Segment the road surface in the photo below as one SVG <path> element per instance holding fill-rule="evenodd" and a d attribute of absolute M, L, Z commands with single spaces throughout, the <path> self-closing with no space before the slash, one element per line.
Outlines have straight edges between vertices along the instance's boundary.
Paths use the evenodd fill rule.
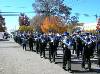
<path fill-rule="evenodd" d="M 71 74 L 69 73 L 68 72 L 63 70 L 62 67 L 56 64 L 52 63 L 50 63 L 48 59 L 46 59 L 40 58 L 39 54 L 34 53 L 36 52 L 24 51 L 21 46 L 16 43 L 12 40 L 8 41 L 0 41 L 0 74 Z"/>

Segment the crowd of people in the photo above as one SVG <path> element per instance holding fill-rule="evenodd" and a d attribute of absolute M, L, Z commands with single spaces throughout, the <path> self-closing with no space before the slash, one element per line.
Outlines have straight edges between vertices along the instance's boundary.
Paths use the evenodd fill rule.
<path fill-rule="evenodd" d="M 55 33 L 51 32 L 46 34 L 47 33 L 33 33 L 29 34 L 25 33 L 16 35 L 14 38 L 15 41 L 23 46 L 23 49 L 26 50 L 27 43 L 29 45 L 30 51 L 35 51 L 36 51 L 37 54 L 40 54 L 41 59 L 42 58 L 46 58 L 46 57 L 45 53 L 47 49 L 49 52 L 49 58 L 50 62 L 55 62 L 55 58 L 57 55 L 57 51 L 59 48 L 59 47 L 63 48 L 61 49 L 63 52 L 63 63 L 62 68 L 65 69 L 66 69 L 66 64 L 68 64 L 68 71 L 71 72 L 71 59 L 72 55 L 71 57 L 72 54 L 76 54 L 77 58 L 78 59 L 82 58 L 82 60 L 81 67 L 85 69 L 85 64 L 87 61 L 88 65 L 88 69 L 91 70 L 91 61 L 90 59 L 94 57 L 94 53 L 97 53 L 98 59 L 98 63 L 97 63 L 100 67 L 100 36 L 98 35 L 94 35 L 91 33 L 81 33 L 79 30 L 78 32 L 71 35 L 67 32 L 62 33 L 64 34 Z M 36 46 L 36 49 L 34 50 L 33 47 L 34 46 Z M 99 39 L 96 38 L 99 37 Z"/>

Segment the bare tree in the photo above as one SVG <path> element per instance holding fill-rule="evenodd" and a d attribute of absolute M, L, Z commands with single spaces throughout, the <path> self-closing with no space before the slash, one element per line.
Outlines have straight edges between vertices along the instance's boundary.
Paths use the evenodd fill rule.
<path fill-rule="evenodd" d="M 22 26 L 22 25 L 29 26 L 30 25 L 30 21 L 28 17 L 23 13 L 21 13 L 19 17 L 19 25 Z"/>
<path fill-rule="evenodd" d="M 31 25 L 33 26 L 35 31 L 41 32 L 41 27 L 40 27 L 44 19 L 44 16 L 37 15 L 31 19 L 30 24 Z"/>
<path fill-rule="evenodd" d="M 33 3 L 33 7 L 36 13 L 41 15 L 48 16 L 54 15 L 57 16 L 61 17 L 63 20 L 67 20 L 68 19 L 71 12 L 70 13 L 71 9 L 71 8 L 64 4 L 64 0 L 35 0 L 35 3 Z"/>
<path fill-rule="evenodd" d="M 78 19 L 80 19 L 76 16 L 72 16 L 68 19 L 67 23 L 70 25 L 78 25 L 78 21 L 79 23 Z"/>

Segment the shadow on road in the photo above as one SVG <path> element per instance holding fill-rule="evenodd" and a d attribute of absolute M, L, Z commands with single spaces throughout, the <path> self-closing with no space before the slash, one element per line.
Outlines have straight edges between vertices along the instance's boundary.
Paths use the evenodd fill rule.
<path fill-rule="evenodd" d="M 29 51 L 32 52 L 30 51 L 36 52 L 36 50 L 26 50 L 24 51 Z"/>
<path fill-rule="evenodd" d="M 82 70 L 84 71 L 80 70 L 72 70 L 72 73 L 100 73 L 100 69 L 91 69 L 90 71 L 88 70 Z"/>

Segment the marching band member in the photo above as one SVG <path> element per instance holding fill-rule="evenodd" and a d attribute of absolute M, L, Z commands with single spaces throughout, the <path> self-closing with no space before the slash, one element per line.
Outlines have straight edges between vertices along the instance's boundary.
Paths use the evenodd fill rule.
<path fill-rule="evenodd" d="M 70 33 L 65 32 L 64 35 L 63 43 L 64 47 L 63 45 L 64 52 L 63 57 L 63 69 L 66 69 L 66 65 L 68 62 L 68 71 L 71 72 L 71 53 L 70 46 L 71 44 L 69 40 L 68 35 Z"/>
<path fill-rule="evenodd" d="M 82 68 L 85 68 L 85 62 L 89 63 L 88 64 L 88 69 L 91 70 L 91 61 L 90 60 L 92 51 L 91 53 L 91 46 L 92 42 L 90 38 L 88 37 L 90 36 L 86 36 L 86 39 L 84 41 L 85 45 L 83 50 L 82 53 Z"/>
<path fill-rule="evenodd" d="M 45 49 L 47 45 L 48 39 L 47 35 L 46 34 L 42 34 L 40 40 L 40 55 L 42 58 L 42 55 L 45 59 Z"/>

